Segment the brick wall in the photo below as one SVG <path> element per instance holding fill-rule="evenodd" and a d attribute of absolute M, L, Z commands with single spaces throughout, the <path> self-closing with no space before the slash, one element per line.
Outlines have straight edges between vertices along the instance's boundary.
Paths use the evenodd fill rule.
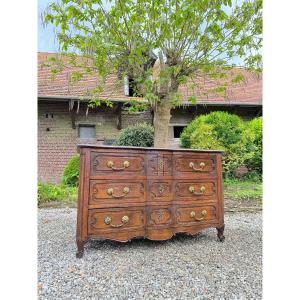
<path fill-rule="evenodd" d="M 137 123 L 144 122 L 151 124 L 152 122 L 152 116 L 150 110 L 148 110 L 148 111 L 136 113 L 134 113 L 122 112 L 122 128 L 127 128 L 125 127 L 131 126 Z"/>

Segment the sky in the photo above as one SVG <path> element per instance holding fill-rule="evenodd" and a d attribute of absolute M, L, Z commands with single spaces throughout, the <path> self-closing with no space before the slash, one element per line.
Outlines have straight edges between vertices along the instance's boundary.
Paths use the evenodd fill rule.
<path fill-rule="evenodd" d="M 50 24 L 46 26 L 43 25 L 41 15 L 47 7 L 49 3 L 53 2 L 53 0 L 38 0 L 38 51 L 41 52 L 58 52 L 59 49 L 58 44 L 56 40 L 54 30 L 54 26 Z"/>

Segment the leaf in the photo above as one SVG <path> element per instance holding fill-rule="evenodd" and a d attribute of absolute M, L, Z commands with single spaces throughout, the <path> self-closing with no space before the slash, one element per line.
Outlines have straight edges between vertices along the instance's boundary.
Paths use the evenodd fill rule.
<path fill-rule="evenodd" d="M 187 100 L 193 104 L 196 105 L 197 103 L 197 98 L 194 96 L 190 96 L 190 98 L 189 96 Z"/>

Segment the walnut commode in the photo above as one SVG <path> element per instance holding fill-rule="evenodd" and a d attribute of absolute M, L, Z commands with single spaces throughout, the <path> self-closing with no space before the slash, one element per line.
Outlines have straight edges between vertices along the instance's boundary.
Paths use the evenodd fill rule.
<path fill-rule="evenodd" d="M 77 221 L 77 257 L 82 257 L 85 243 L 91 239 L 101 240 L 106 239 L 125 242 L 137 237 L 142 237 L 154 240 L 165 240 L 169 239 L 178 232 L 184 232 L 190 234 L 198 234 L 203 228 L 213 227 L 217 229 L 219 241 L 223 241 L 224 221 L 221 151 L 209 150 L 164 149 L 150 148 L 101 146 L 100 145 L 78 145 L 80 153 L 80 176 Z"/>

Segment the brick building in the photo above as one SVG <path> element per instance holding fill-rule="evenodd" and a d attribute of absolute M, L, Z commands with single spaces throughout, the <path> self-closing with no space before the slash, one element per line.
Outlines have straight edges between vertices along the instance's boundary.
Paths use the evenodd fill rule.
<path fill-rule="evenodd" d="M 101 106 L 93 109 L 89 108 L 87 114 L 87 107 L 89 98 L 85 96 L 85 91 L 98 85 L 98 78 L 94 75 L 85 76 L 77 84 L 71 84 L 70 77 L 71 68 L 67 68 L 58 74 L 55 80 L 51 79 L 50 69 L 43 64 L 49 57 L 57 55 L 52 53 L 38 53 L 38 177 L 40 181 L 55 182 L 60 181 L 65 164 L 76 152 L 76 144 L 85 142 L 108 144 L 117 137 L 121 129 L 138 122 L 152 122 L 152 115 L 150 111 L 130 114 L 122 108 L 123 104 L 130 100 L 142 100 L 138 98 L 125 95 L 124 87 L 116 85 L 117 75 L 109 75 L 104 84 L 104 89 L 99 98 L 108 98 L 114 103 L 112 108 Z M 204 97 L 202 91 L 188 88 L 188 84 L 179 88 L 182 96 L 182 105 L 172 110 L 169 128 L 170 143 L 177 146 L 180 132 L 196 116 L 218 110 L 227 111 L 238 115 L 245 119 L 250 119 L 262 114 L 262 78 L 252 73 L 245 72 L 245 81 L 230 87 L 227 92 L 227 96 L 223 97 L 218 94 Z M 193 105 L 186 100 L 191 95 L 196 95 L 198 104 Z M 215 85 L 214 81 L 207 81 L 206 85 Z"/>

